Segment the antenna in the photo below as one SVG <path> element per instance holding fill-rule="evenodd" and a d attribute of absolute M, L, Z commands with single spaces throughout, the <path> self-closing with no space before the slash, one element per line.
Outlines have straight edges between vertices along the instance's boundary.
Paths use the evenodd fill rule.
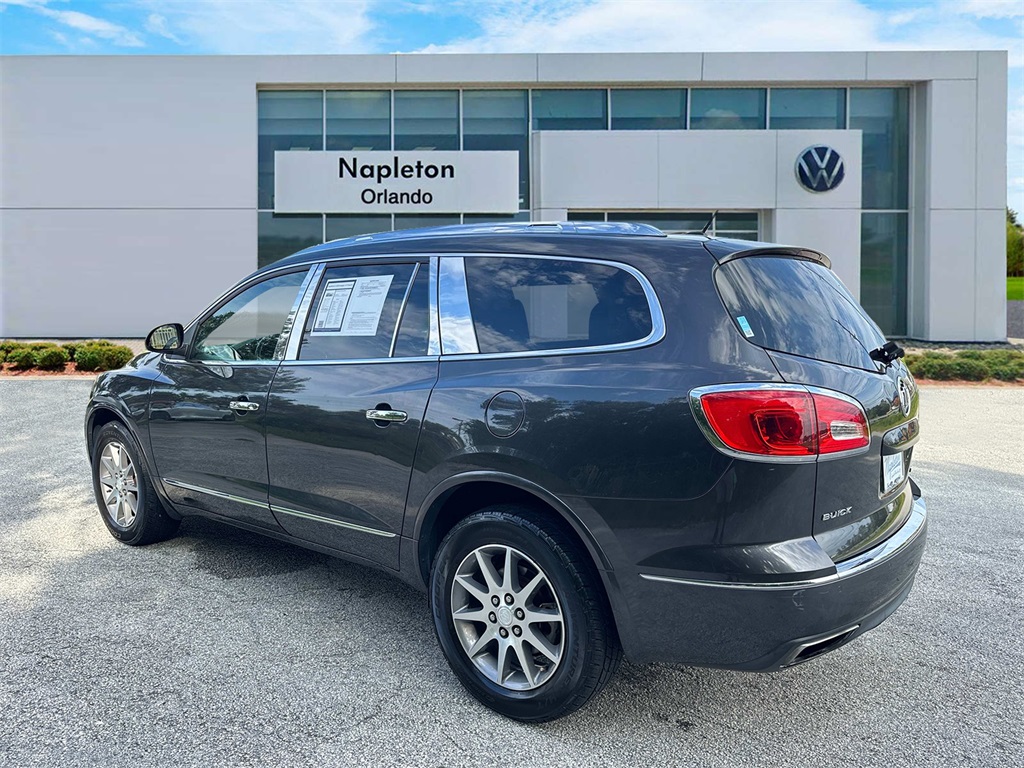
<path fill-rule="evenodd" d="M 707 236 L 706 234 L 707 232 L 714 222 L 718 212 L 718 210 L 715 210 L 707 222 L 704 226 L 699 232 L 695 230 L 687 231 L 683 234 L 690 235 L 696 235 Z"/>
<path fill-rule="evenodd" d="M 712 214 L 708 221 L 703 228 L 700 233 L 701 235 L 705 235 L 708 230 L 712 225 L 719 210 L 715 210 Z"/>

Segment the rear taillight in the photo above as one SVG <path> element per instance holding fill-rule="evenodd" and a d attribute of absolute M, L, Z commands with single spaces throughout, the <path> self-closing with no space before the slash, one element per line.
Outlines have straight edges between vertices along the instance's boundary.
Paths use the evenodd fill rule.
<path fill-rule="evenodd" d="M 778 385 L 726 385 L 718 387 L 698 388 L 691 393 L 691 401 L 699 423 L 712 443 L 729 452 L 768 458 L 812 459 L 817 456 L 859 450 L 869 445 L 870 437 L 866 416 L 861 406 L 851 399 L 812 388 Z"/>

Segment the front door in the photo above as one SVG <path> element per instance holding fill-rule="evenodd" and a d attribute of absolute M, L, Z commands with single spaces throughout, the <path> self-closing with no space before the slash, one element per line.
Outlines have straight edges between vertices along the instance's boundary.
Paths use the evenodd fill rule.
<path fill-rule="evenodd" d="M 203 510 L 265 528 L 280 530 L 268 506 L 268 484 L 265 431 L 268 392 L 283 355 L 283 330 L 308 270 L 303 269 L 263 280 L 236 293 L 200 320 L 188 345 L 186 358 L 167 356 L 159 363 L 160 377 L 153 386 L 150 403 L 149 424 L 154 460 L 164 489 L 174 503 Z"/>
<path fill-rule="evenodd" d="M 438 371 L 438 358 L 429 353 L 429 269 L 427 264 L 408 260 L 327 267 L 310 305 L 296 359 L 283 362 L 271 388 L 266 421 L 271 507 L 282 527 L 293 535 L 397 569 L 400 537 L 411 471 L 421 423 Z"/>

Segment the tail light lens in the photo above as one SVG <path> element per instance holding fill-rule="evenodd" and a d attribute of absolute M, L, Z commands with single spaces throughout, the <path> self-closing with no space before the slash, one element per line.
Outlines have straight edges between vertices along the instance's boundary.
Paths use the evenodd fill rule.
<path fill-rule="evenodd" d="M 856 450 L 869 446 L 870 436 L 866 416 L 861 406 L 852 400 L 801 387 L 744 388 L 728 384 L 724 387 L 701 388 L 691 393 L 695 414 L 709 439 L 730 451 L 754 456 L 773 457 L 812 457 Z"/>

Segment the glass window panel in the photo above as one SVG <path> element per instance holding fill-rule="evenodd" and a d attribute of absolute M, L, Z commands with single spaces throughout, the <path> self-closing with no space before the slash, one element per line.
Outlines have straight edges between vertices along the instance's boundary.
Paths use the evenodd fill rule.
<path fill-rule="evenodd" d="M 463 91 L 463 149 L 468 150 L 510 150 L 519 152 L 519 208 L 529 208 L 529 136 L 527 92 L 523 90 L 480 90 L 482 91 Z"/>
<path fill-rule="evenodd" d="M 695 129 L 764 129 L 766 124 L 766 89 L 691 89 L 691 109 L 690 128 Z"/>
<path fill-rule="evenodd" d="M 801 356 L 875 371 L 877 367 L 867 352 L 882 345 L 884 341 L 877 329 L 832 270 L 820 264 L 803 259 L 755 256 L 730 261 L 716 271 L 716 280 L 723 302 L 748 341 L 766 348 Z"/>
<path fill-rule="evenodd" d="M 631 274 L 613 267 L 588 263 L 542 259 L 487 257 L 468 257 L 466 261 L 467 285 L 476 336 L 480 353 L 566 349 L 626 342 L 644 338 L 653 330 L 650 308 L 641 285 Z"/>
<path fill-rule="evenodd" d="M 258 266 L 262 267 L 310 246 L 322 243 L 322 215 L 295 215 L 275 214 L 268 212 L 258 212 Z"/>
<path fill-rule="evenodd" d="M 569 211 L 567 214 L 567 220 L 570 221 L 595 222 L 602 222 L 606 221 L 606 215 L 604 212 L 584 211 Z"/>
<path fill-rule="evenodd" d="M 634 212 L 613 212 L 608 214 L 608 222 L 630 222 L 650 225 L 667 232 L 672 233 L 701 231 L 712 216 L 712 212 L 663 212 L 638 211 Z"/>
<path fill-rule="evenodd" d="M 846 129 L 846 90 L 841 88 L 773 88 L 771 92 L 770 121 L 770 129 Z"/>
<path fill-rule="evenodd" d="M 459 95 L 457 91 L 396 91 L 394 95 L 395 125 L 394 147 L 398 150 L 456 150 L 460 149 L 459 132 Z"/>
<path fill-rule="evenodd" d="M 326 116 L 326 150 L 351 151 L 391 150 L 391 99 L 389 91 L 327 91 L 325 100 Z"/>
<path fill-rule="evenodd" d="M 758 216 L 757 212 L 731 212 L 727 213 L 717 213 L 716 218 L 715 227 L 720 230 L 752 230 L 756 231 L 758 228 Z"/>
<path fill-rule="evenodd" d="M 850 90 L 850 128 L 863 130 L 862 189 L 862 207 L 866 209 L 906 209 L 908 205 L 909 165 L 909 91 L 905 88 L 856 88 Z"/>
<path fill-rule="evenodd" d="M 523 211 L 516 214 L 463 214 L 463 223 L 468 224 L 481 224 L 492 223 L 499 224 L 511 221 L 530 221 L 530 211 Z"/>
<path fill-rule="evenodd" d="M 298 358 L 304 360 L 376 359 L 389 357 L 391 344 L 402 303 L 415 269 L 415 264 L 388 264 L 341 267 L 326 270 L 312 302 Z"/>
<path fill-rule="evenodd" d="M 214 311 L 201 324 L 196 332 L 193 358 L 203 360 L 248 361 L 273 359 L 286 319 L 294 305 L 300 287 L 307 274 L 307 269 L 265 280 L 245 290 Z"/>
<path fill-rule="evenodd" d="M 314 151 L 323 149 L 322 100 L 322 91 L 259 91 L 258 96 L 258 208 L 271 210 L 274 206 L 274 152 L 283 150 Z"/>
<path fill-rule="evenodd" d="M 428 355 L 429 329 L 429 269 L 427 264 L 421 264 L 403 312 L 394 352 L 394 357 L 411 357 Z"/>
<path fill-rule="evenodd" d="M 394 226 L 395 230 L 455 225 L 461 224 L 459 214 L 396 214 Z"/>
<path fill-rule="evenodd" d="M 374 233 L 391 231 L 391 218 L 390 214 L 370 215 L 359 215 L 334 214 L 326 216 L 326 240 L 328 241 Z"/>
<path fill-rule="evenodd" d="M 533 130 L 607 130 L 607 91 L 602 89 L 553 90 L 540 89 L 532 91 Z"/>
<path fill-rule="evenodd" d="M 863 213 L 862 217 L 861 240 L 861 304 L 886 335 L 901 336 L 906 334 L 907 318 L 907 231 L 908 213 Z"/>
<path fill-rule="evenodd" d="M 717 213 L 713 229 L 715 236 L 745 240 L 759 240 L 759 220 L 757 212 L 733 212 L 729 213 Z"/>
<path fill-rule="evenodd" d="M 686 89 L 611 89 L 611 130 L 663 130 L 684 129 L 686 125 Z"/>

